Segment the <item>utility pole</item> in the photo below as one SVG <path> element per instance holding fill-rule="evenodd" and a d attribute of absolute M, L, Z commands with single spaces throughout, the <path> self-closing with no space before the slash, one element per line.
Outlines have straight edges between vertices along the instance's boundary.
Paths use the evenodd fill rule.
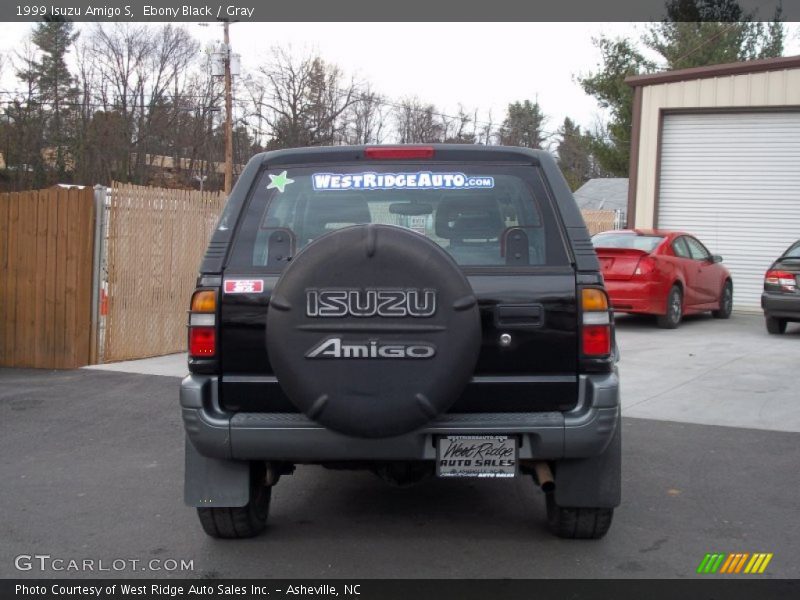
<path fill-rule="evenodd" d="M 225 132 L 225 166 L 224 189 L 225 195 L 229 195 L 232 189 L 233 173 L 233 151 L 232 128 L 232 91 L 231 54 L 229 30 L 229 22 L 226 20 L 223 25 L 224 27 L 224 41 L 225 47 L 224 70 L 225 98 L 226 113 Z"/>

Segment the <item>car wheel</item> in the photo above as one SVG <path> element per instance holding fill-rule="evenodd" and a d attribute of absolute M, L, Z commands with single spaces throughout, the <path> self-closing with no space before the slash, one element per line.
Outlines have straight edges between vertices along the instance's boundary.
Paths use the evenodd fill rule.
<path fill-rule="evenodd" d="M 670 290 L 667 298 L 666 307 L 666 314 L 657 316 L 657 323 L 660 328 L 669 329 L 673 329 L 677 328 L 681 321 L 682 315 L 682 292 L 678 285 L 674 285 Z"/>
<path fill-rule="evenodd" d="M 782 334 L 785 332 L 787 325 L 787 320 L 773 317 L 767 316 L 765 320 L 768 333 L 773 334 Z"/>
<path fill-rule="evenodd" d="M 614 510 L 613 508 L 582 507 L 562 507 L 557 505 L 552 493 L 547 493 L 546 500 L 548 529 L 556 536 L 567 539 L 599 539 L 605 536 L 611 526 Z"/>
<path fill-rule="evenodd" d="M 718 310 L 712 311 L 712 317 L 719 319 L 726 319 L 730 318 L 732 311 L 732 306 L 733 290 L 732 283 L 729 279 L 723 287 L 723 288 L 720 298 L 720 307 Z"/>
<path fill-rule="evenodd" d="M 202 507 L 197 509 L 198 516 L 202 527 L 206 534 L 214 538 L 227 539 L 241 539 L 254 537 L 265 531 L 268 515 L 272 488 L 265 485 L 265 473 L 263 464 L 259 463 L 251 469 L 249 502 L 243 507 Z"/>

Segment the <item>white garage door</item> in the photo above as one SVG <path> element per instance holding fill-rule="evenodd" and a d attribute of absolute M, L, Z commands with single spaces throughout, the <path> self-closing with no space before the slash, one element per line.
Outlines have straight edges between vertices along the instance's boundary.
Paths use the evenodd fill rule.
<path fill-rule="evenodd" d="M 661 228 L 683 230 L 696 235 L 715 254 L 721 255 L 732 274 L 734 283 L 734 304 L 737 309 L 759 308 L 764 273 L 774 259 L 793 242 L 800 238 L 800 112 L 776 112 L 770 113 L 685 114 L 665 115 L 662 129 L 661 164 L 657 225 Z"/>

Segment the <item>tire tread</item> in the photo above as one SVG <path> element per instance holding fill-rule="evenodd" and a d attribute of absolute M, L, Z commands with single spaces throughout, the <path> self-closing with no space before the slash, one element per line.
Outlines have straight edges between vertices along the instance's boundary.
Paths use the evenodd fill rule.
<path fill-rule="evenodd" d="M 557 505 L 550 495 L 547 500 L 547 506 L 548 526 L 552 533 L 561 538 L 568 539 L 599 539 L 605 536 L 612 524 L 614 508 L 584 507 L 579 508 L 569 507 L 562 507 Z"/>
<path fill-rule="evenodd" d="M 767 316 L 765 319 L 766 327 L 768 333 L 778 335 L 785 333 L 787 325 L 786 319 L 782 319 L 774 317 Z"/>
<path fill-rule="evenodd" d="M 680 296 L 682 313 L 683 309 L 683 293 L 680 287 L 676 284 L 671 287 L 667 299 L 666 306 L 667 304 L 667 311 L 665 315 L 657 315 L 657 327 L 664 329 L 676 329 L 680 324 L 682 320 L 682 314 L 675 323 L 670 317 L 670 308 L 672 295 L 676 293 Z"/>
<path fill-rule="evenodd" d="M 720 309 L 712 311 L 712 316 L 717 319 L 730 319 L 732 312 L 732 304 L 726 311 L 723 307 L 722 299 L 724 298 L 725 292 L 729 286 L 731 289 L 731 293 L 732 295 L 732 282 L 728 279 L 723 286 L 722 294 L 720 300 Z"/>
<path fill-rule="evenodd" d="M 259 469 L 254 469 L 251 478 L 249 502 L 243 507 L 197 507 L 197 513 L 202 527 L 205 533 L 211 537 L 222 539 L 243 539 L 257 536 L 265 530 L 271 497 L 271 487 L 263 487 L 263 475 Z"/>

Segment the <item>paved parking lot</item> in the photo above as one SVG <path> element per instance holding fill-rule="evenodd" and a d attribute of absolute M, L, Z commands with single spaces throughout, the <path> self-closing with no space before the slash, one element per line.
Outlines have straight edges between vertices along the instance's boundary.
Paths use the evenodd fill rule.
<path fill-rule="evenodd" d="M 118 576 L 270 577 L 691 577 L 705 552 L 773 552 L 775 556 L 764 577 L 800 577 L 800 567 L 795 559 L 799 535 L 800 421 L 793 375 L 800 352 L 800 328 L 794 327 L 783 337 L 766 336 L 760 317 L 737 315 L 729 322 L 694 317 L 676 331 L 657 331 L 647 319 L 622 317 L 619 324 L 624 398 L 624 499 L 608 537 L 598 542 L 569 542 L 553 538 L 543 529 L 544 499 L 528 478 L 498 482 L 433 480 L 405 490 L 392 488 L 371 475 L 300 466 L 295 475 L 283 479 L 274 492 L 270 528 L 262 538 L 237 542 L 213 541 L 202 534 L 192 509 L 182 506 L 182 430 L 177 405 L 177 377 L 183 372 L 180 356 L 115 367 L 117 371 L 83 370 L 63 372 L 0 369 L 0 577 L 43 575 L 39 571 L 16 572 L 14 556 L 39 553 L 64 558 L 193 560 L 192 573 L 124 571 Z"/>
<path fill-rule="evenodd" d="M 620 369 L 622 380 L 623 412 L 626 416 L 705 424 L 725 425 L 781 431 L 800 432 L 800 406 L 794 374 L 800 362 L 800 324 L 790 324 L 784 336 L 767 335 L 762 315 L 735 313 L 729 321 L 722 321 L 703 315 L 687 317 L 677 330 L 657 330 L 651 318 L 623 314 L 617 318 L 617 332 L 621 355 Z"/>

